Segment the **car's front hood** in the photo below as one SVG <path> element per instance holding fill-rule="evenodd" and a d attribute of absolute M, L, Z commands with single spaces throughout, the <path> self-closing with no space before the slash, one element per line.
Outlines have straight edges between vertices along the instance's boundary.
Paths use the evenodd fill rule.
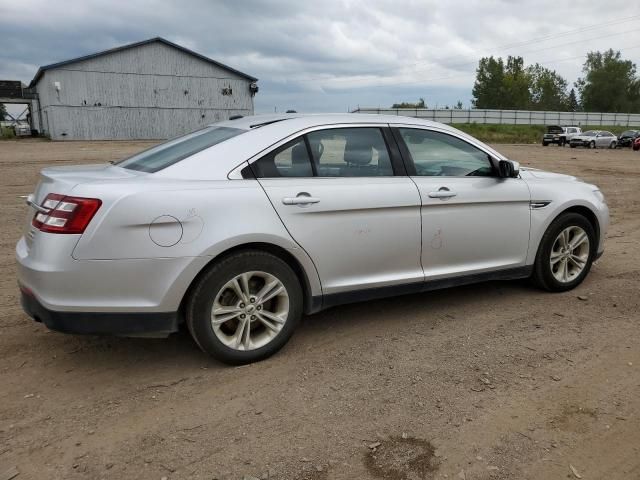
<path fill-rule="evenodd" d="M 539 179 L 565 180 L 572 181 L 578 181 L 577 177 L 569 175 L 546 171 L 533 168 L 521 168 L 520 172 L 523 176 L 527 177 L 531 177 Z"/>

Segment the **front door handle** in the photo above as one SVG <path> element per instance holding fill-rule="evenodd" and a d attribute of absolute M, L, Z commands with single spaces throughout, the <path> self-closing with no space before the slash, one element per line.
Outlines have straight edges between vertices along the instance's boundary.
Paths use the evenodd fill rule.
<path fill-rule="evenodd" d="M 312 197 L 308 194 L 299 194 L 295 197 L 284 197 L 281 202 L 285 205 L 306 205 L 315 204 L 320 202 L 319 198 Z"/>
<path fill-rule="evenodd" d="M 431 198 L 436 198 L 445 199 L 454 197 L 458 194 L 456 193 L 451 191 L 446 187 L 442 187 L 437 191 L 433 192 L 429 192 L 428 195 Z"/>

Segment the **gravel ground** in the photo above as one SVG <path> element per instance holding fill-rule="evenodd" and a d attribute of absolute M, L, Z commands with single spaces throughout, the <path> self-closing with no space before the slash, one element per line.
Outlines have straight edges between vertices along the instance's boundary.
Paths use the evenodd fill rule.
<path fill-rule="evenodd" d="M 237 368 L 226 367 L 206 358 L 183 332 L 162 340 L 83 337 L 54 333 L 25 317 L 18 304 L 13 250 L 22 228 L 26 209 L 17 197 L 32 191 L 39 169 L 46 165 L 97 162 L 115 159 L 148 146 L 149 142 L 50 142 L 28 140 L 0 142 L 0 220 L 0 303 L 0 478 L 33 479 L 117 478 L 274 479 L 545 479 L 549 478 L 640 479 L 640 153 L 627 150 L 577 150 L 554 147 L 501 145 L 497 149 L 526 165 L 572 174 L 599 185 L 607 197 L 612 216 L 605 254 L 579 289 L 561 294 L 544 293 L 523 282 L 495 282 L 340 307 L 306 318 L 291 342 L 275 357 L 258 364 Z"/>

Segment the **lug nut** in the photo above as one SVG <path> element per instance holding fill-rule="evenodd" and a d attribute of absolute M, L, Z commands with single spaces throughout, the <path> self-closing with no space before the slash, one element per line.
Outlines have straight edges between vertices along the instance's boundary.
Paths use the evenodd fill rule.
<path fill-rule="evenodd" d="M 257 319 L 256 318 L 256 316 L 255 315 L 251 315 L 250 319 L 253 320 Z"/>
<path fill-rule="evenodd" d="M 259 304 L 256 308 L 257 310 L 261 310 L 262 308 L 261 304 L 260 306 Z"/>
<path fill-rule="evenodd" d="M 244 308 L 245 306 L 245 304 L 244 303 L 240 303 L 240 308 Z"/>
<path fill-rule="evenodd" d="M 250 302 L 253 303 L 255 303 L 255 298 L 251 297 L 253 298 L 250 298 Z"/>

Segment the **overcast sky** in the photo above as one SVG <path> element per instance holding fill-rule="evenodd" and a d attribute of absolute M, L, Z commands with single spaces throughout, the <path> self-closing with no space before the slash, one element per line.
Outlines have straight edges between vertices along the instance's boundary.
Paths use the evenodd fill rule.
<path fill-rule="evenodd" d="M 522 55 L 526 64 L 538 62 L 557 71 L 572 84 L 579 75 L 587 51 L 619 48 L 624 56 L 640 64 L 640 4 L 637 0 L 564 2 L 539 0 L 508 1 L 492 0 L 328 0 L 316 1 L 294 0 L 183 0 L 179 1 L 93 0 L 74 1 L 30 0 L 0 0 L 0 79 L 19 79 L 28 84 L 40 66 L 156 36 L 161 36 L 259 78 L 260 91 L 255 99 L 256 113 L 295 109 L 302 112 L 343 111 L 361 106 L 388 107 L 393 103 L 425 98 L 429 107 L 452 105 L 460 99 L 467 108 L 470 103 L 475 69 L 480 56 Z"/>

